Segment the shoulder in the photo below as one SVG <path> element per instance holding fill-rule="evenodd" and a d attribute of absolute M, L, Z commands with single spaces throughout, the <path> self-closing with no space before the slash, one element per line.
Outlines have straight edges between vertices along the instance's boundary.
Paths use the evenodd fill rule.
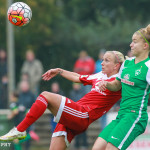
<path fill-rule="evenodd" d="M 125 67 L 127 65 L 134 61 L 135 57 L 131 57 L 127 59 L 126 59 L 123 64 L 124 64 Z"/>
<path fill-rule="evenodd" d="M 35 59 L 34 62 L 37 63 L 41 63 L 41 61 L 37 59 Z"/>
<path fill-rule="evenodd" d="M 99 72 L 95 74 L 89 75 L 87 79 L 90 80 L 94 79 L 98 79 L 102 77 L 107 76 L 101 72 L 103 71 Z"/>
<path fill-rule="evenodd" d="M 33 65 L 37 65 L 42 66 L 42 64 L 40 60 L 36 59 L 35 59 L 33 63 L 35 64 Z"/>
<path fill-rule="evenodd" d="M 130 62 L 134 60 L 135 58 L 136 57 L 132 57 L 128 58 L 124 61 L 126 62 Z"/>

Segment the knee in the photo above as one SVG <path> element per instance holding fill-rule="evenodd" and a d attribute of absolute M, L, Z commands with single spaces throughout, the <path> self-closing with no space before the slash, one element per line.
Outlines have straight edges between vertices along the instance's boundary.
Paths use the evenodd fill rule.
<path fill-rule="evenodd" d="M 47 99 L 49 99 L 50 98 L 52 93 L 50 92 L 44 91 L 40 94 L 42 95 Z"/>
<path fill-rule="evenodd" d="M 120 150 L 112 144 L 110 143 L 108 143 L 106 147 L 106 150 Z"/>
<path fill-rule="evenodd" d="M 98 145 L 94 145 L 92 148 L 92 150 L 105 150 L 106 146 Z"/>
<path fill-rule="evenodd" d="M 92 150 L 105 150 L 107 145 L 107 141 L 106 141 L 100 137 L 98 137 L 93 146 Z"/>
<path fill-rule="evenodd" d="M 92 150 L 101 150 L 99 148 L 94 146 L 93 148 L 92 146 Z"/>

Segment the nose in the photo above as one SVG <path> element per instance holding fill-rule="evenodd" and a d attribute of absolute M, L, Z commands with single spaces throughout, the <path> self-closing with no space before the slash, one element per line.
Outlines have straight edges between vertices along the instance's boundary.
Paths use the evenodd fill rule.
<path fill-rule="evenodd" d="M 101 65 L 103 66 L 104 61 L 102 61 Z"/>
<path fill-rule="evenodd" d="M 130 47 L 134 46 L 133 45 L 133 42 L 131 42 Z"/>

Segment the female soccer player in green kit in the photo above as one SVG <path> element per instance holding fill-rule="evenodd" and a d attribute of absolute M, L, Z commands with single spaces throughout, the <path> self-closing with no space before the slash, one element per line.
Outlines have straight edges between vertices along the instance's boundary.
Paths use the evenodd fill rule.
<path fill-rule="evenodd" d="M 132 41 L 130 45 L 132 53 L 135 57 L 130 58 L 125 61 L 122 65 L 119 72 L 119 76 L 115 80 L 111 82 L 103 81 L 99 83 L 99 87 L 102 91 L 106 89 L 113 91 L 119 91 L 122 87 L 122 100 L 120 105 L 120 109 L 116 118 L 116 119 L 111 122 L 99 135 L 94 145 L 92 150 L 126 150 L 130 144 L 134 141 L 135 138 L 144 132 L 148 121 L 147 106 L 150 90 L 150 58 L 148 57 L 150 49 L 150 24 L 145 28 L 143 28 L 135 32 L 132 37 Z"/>

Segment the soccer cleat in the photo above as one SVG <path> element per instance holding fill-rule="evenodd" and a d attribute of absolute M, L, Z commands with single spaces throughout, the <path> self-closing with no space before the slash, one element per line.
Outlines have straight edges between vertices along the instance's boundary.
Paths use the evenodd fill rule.
<path fill-rule="evenodd" d="M 13 129 L 12 129 L 6 134 L 0 137 L 0 141 L 11 141 L 15 139 L 20 139 L 18 140 L 24 139 L 27 135 L 26 136 L 26 131 L 22 132 L 19 132 L 15 126 Z"/>

